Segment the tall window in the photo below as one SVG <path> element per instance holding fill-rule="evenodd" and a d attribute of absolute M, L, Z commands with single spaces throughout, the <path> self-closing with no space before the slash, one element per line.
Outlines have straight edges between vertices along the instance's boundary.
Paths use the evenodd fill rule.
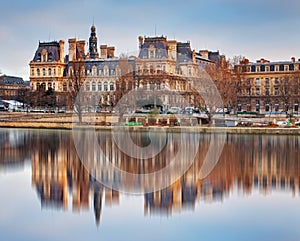
<path fill-rule="evenodd" d="M 96 83 L 94 81 L 92 84 L 92 91 L 96 91 Z"/>
<path fill-rule="evenodd" d="M 260 79 L 258 78 L 256 78 L 255 83 L 257 85 L 261 84 L 260 83 Z"/>
<path fill-rule="evenodd" d="M 114 83 L 112 82 L 110 82 L 110 91 L 114 91 Z"/>
<path fill-rule="evenodd" d="M 275 87 L 274 89 L 274 93 L 275 95 L 279 95 L 279 91 L 278 87 Z"/>
<path fill-rule="evenodd" d="M 86 91 L 90 91 L 90 83 L 88 81 L 86 84 Z"/>
<path fill-rule="evenodd" d="M 40 76 L 40 69 L 37 69 L 37 76 Z"/>
<path fill-rule="evenodd" d="M 260 95 L 260 88 L 256 88 L 256 95 Z"/>
<path fill-rule="evenodd" d="M 102 83 L 100 82 L 98 82 L 98 91 L 102 91 Z"/>
<path fill-rule="evenodd" d="M 43 76 L 46 76 L 46 70 L 47 69 L 43 68 Z"/>
<path fill-rule="evenodd" d="M 49 68 L 48 71 L 48 76 L 51 76 L 52 75 L 51 70 L 51 68 Z"/>
<path fill-rule="evenodd" d="M 268 86 L 269 86 L 269 78 L 266 78 L 265 81 L 265 85 Z"/>
<path fill-rule="evenodd" d="M 34 68 L 32 68 L 31 71 L 31 75 L 34 76 Z"/>
<path fill-rule="evenodd" d="M 108 91 L 108 83 L 106 82 L 104 82 L 104 91 Z"/>

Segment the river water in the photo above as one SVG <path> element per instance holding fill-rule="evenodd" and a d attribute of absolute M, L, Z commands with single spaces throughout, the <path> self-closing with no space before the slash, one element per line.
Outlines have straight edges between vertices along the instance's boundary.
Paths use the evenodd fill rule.
<path fill-rule="evenodd" d="M 94 133 L 87 131 L 83 133 L 59 130 L 0 129 L 0 228 L 1 240 L 300 240 L 300 202 L 299 191 L 300 171 L 299 136 L 257 135 L 232 135 L 158 132 L 151 134 L 145 132 L 124 134 L 116 132 L 101 131 Z"/>

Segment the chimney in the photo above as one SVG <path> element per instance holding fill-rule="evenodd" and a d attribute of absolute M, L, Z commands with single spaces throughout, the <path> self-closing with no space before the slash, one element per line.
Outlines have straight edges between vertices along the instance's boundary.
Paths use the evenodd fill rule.
<path fill-rule="evenodd" d="M 144 41 L 144 37 L 143 36 L 139 36 L 138 38 L 139 44 L 139 48 L 140 50 L 142 46 Z"/>
<path fill-rule="evenodd" d="M 101 57 L 102 59 L 106 59 L 108 55 L 107 50 L 107 45 L 101 45 L 100 47 Z"/>
<path fill-rule="evenodd" d="M 77 41 L 77 54 L 78 52 L 79 56 L 76 57 L 79 58 L 83 59 L 85 57 L 86 49 L 86 41 L 84 40 L 79 40 L 81 41 Z"/>
<path fill-rule="evenodd" d="M 265 59 L 263 58 L 262 57 L 260 62 L 263 63 L 261 64 L 265 63 Z"/>
<path fill-rule="evenodd" d="M 109 48 L 108 46 L 107 52 L 108 58 L 114 58 L 115 56 L 114 55 L 115 51 L 115 47 L 111 46 Z"/>
<path fill-rule="evenodd" d="M 76 40 L 74 37 L 73 39 L 69 39 L 68 41 L 69 45 L 69 49 L 68 53 L 69 57 L 69 61 L 77 60 L 76 59 Z"/>
<path fill-rule="evenodd" d="M 292 57 L 291 60 L 294 64 L 295 61 L 295 57 Z"/>
<path fill-rule="evenodd" d="M 60 62 L 62 62 L 63 64 L 64 60 L 64 43 L 66 43 L 62 40 L 59 41 L 60 49 Z"/>

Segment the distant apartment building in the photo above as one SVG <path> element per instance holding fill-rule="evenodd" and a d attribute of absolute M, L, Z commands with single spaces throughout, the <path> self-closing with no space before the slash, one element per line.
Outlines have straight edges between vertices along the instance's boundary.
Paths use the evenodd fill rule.
<path fill-rule="evenodd" d="M 121 87 L 119 83 L 122 76 L 130 74 L 134 83 L 125 83 L 125 89 L 131 89 L 141 87 L 150 90 L 153 88 L 157 89 L 164 88 L 183 92 L 187 90 L 189 86 L 188 79 L 197 77 L 197 70 L 198 66 L 213 65 L 225 57 L 216 52 L 212 52 L 207 50 L 197 52 L 191 49 L 190 42 L 179 42 L 175 40 L 167 40 L 165 36 L 157 37 L 139 37 L 139 56 L 124 56 L 120 58 L 115 56 L 115 46 L 100 45 L 98 48 L 98 39 L 96 33 L 96 27 L 92 25 L 88 45 L 85 40 L 79 40 L 72 38 L 68 40 L 68 52 L 66 56 L 64 51 L 65 47 L 63 40 L 50 42 L 40 42 L 36 51 L 33 59 L 30 63 L 30 84 L 32 91 L 47 91 L 50 89 L 57 93 L 56 99 L 64 99 L 73 87 L 72 78 L 72 74 L 74 70 L 74 62 L 78 61 L 82 62 L 84 83 L 82 88 L 85 93 L 85 101 L 93 105 L 99 101 L 103 105 L 110 106 L 116 104 L 117 98 L 118 86 L 124 90 L 124 86 Z M 153 83 L 154 79 L 160 79 L 162 83 Z M 166 97 L 163 102 L 166 104 L 170 101 Z M 163 75 L 168 75 L 168 78 L 158 78 Z"/>
<path fill-rule="evenodd" d="M 238 111 L 250 111 L 260 113 L 277 112 L 275 113 L 285 112 L 298 114 L 299 110 L 300 93 L 299 90 L 300 66 L 300 58 L 297 62 L 293 56 L 290 61 L 284 61 L 272 62 L 263 58 L 253 63 L 246 59 L 239 64 L 235 66 L 237 76 L 240 80 L 240 84 L 238 92 Z"/>
<path fill-rule="evenodd" d="M 0 75 L 0 99 L 13 100 L 17 100 L 24 101 L 25 96 L 27 91 L 29 91 L 29 87 L 25 81 L 22 78 L 13 76 L 2 75 L 1 77 Z"/>

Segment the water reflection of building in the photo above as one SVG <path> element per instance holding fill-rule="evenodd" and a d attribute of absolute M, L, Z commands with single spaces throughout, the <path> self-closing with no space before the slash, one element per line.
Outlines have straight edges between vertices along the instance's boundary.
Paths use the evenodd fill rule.
<path fill-rule="evenodd" d="M 202 135 L 200 138 L 201 144 L 194 163 L 185 174 L 168 188 L 144 195 L 144 215 L 152 214 L 167 215 L 187 209 L 195 209 L 196 203 L 221 201 L 225 198 L 229 198 L 234 189 L 251 196 L 252 190 L 258 190 L 265 195 L 275 191 L 289 192 L 293 195 L 299 194 L 300 166 L 300 160 L 298 151 L 299 143 L 297 136 L 270 136 L 248 135 L 228 135 L 224 148 L 219 161 L 212 172 L 203 180 L 200 175 L 200 170 L 208 149 L 210 140 L 209 135 Z M 68 208 L 68 203 L 72 203 L 72 211 L 88 210 L 92 205 L 97 225 L 100 222 L 103 204 L 110 205 L 120 204 L 120 192 L 105 188 L 90 175 L 78 158 L 76 151 L 70 140 L 70 132 L 51 132 L 35 138 L 36 142 L 31 144 L 32 160 L 32 181 L 38 192 L 43 207 Z M 100 145 L 108 156 L 108 161 L 112 162 L 121 169 L 134 173 L 147 173 L 165 166 L 176 152 L 180 143 L 176 135 L 168 139 L 168 146 L 173 148 L 172 151 L 164 151 L 158 156 L 146 164 L 127 156 L 118 149 L 110 133 L 106 132 L 100 132 Z M 114 176 L 114 173 L 100 173 L 106 176 L 107 180 L 118 180 L 119 176 Z M 122 183 L 128 187 L 136 185 L 138 181 L 146 185 L 145 180 L 140 179 L 130 183 Z M 137 136 L 136 142 L 146 142 L 141 136 Z M 95 157 L 93 153 L 90 157 L 90 165 Z M 98 162 L 102 157 L 96 156 Z"/>
<path fill-rule="evenodd" d="M 92 196 L 96 222 L 99 225 L 102 208 L 102 203 L 104 198 L 106 205 L 113 205 L 119 202 L 119 193 L 105 188 L 94 180 L 87 171 L 79 159 L 71 139 L 71 132 L 66 132 L 60 133 L 53 131 L 38 132 L 32 139 L 34 140 L 31 144 L 32 172 L 32 184 L 36 189 L 43 208 L 51 208 L 67 210 L 71 199 L 73 212 L 88 211 L 91 205 Z"/>
<path fill-rule="evenodd" d="M 24 130 L 17 130 L 13 131 L 5 129 L 1 129 L 0 134 L 0 170 L 4 169 L 19 168 L 23 168 L 26 160 L 30 161 L 30 156 L 28 148 L 26 143 L 28 143 L 30 138 L 29 134 L 28 136 L 28 131 Z"/>

